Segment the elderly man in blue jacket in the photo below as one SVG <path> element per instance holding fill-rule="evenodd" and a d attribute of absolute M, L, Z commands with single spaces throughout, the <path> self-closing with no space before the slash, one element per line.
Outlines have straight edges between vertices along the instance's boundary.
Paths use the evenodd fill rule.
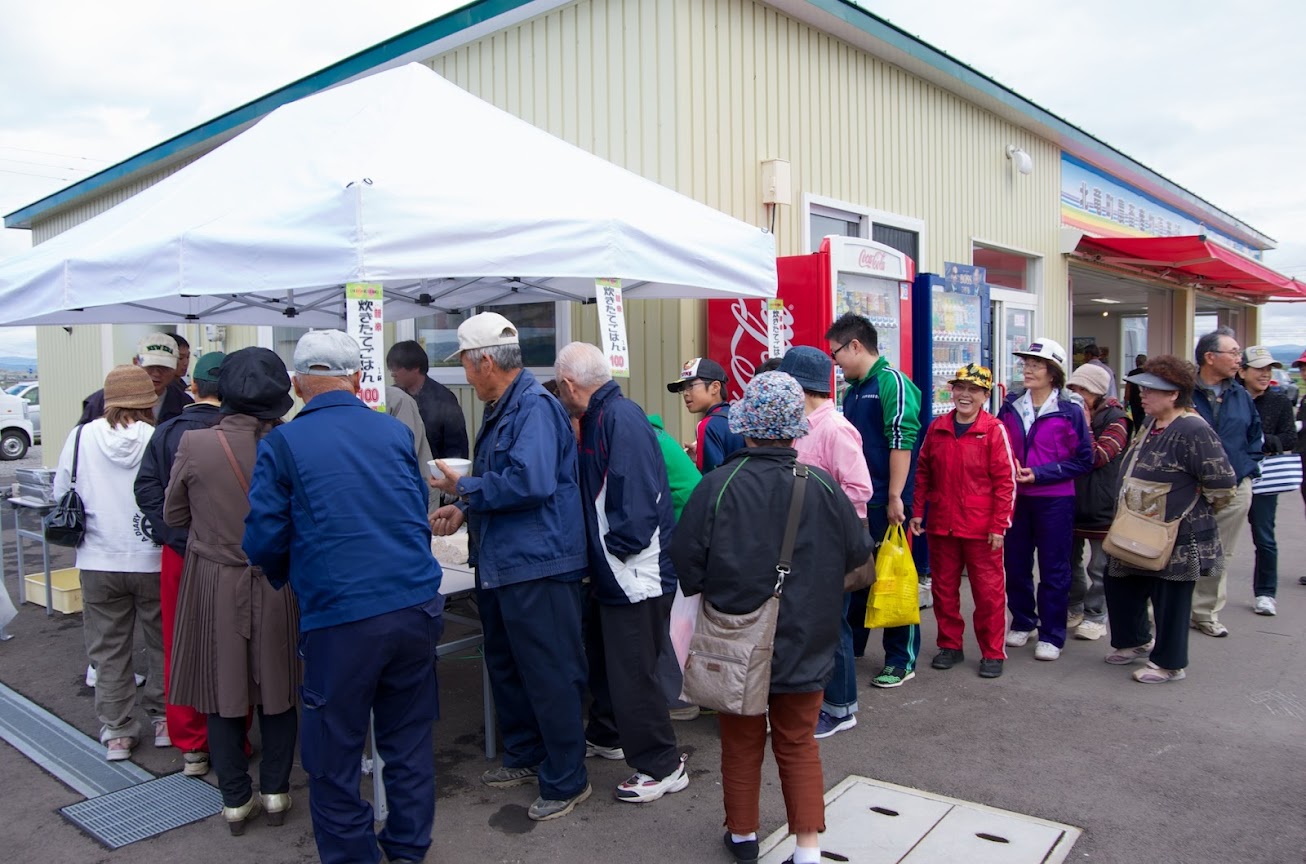
<path fill-rule="evenodd" d="M 458 327 L 458 357 L 470 384 L 487 407 L 475 444 L 472 475 L 461 476 L 437 460 L 442 476 L 431 485 L 460 499 L 431 513 L 431 526 L 436 535 L 450 535 L 467 520 L 469 527 L 469 562 L 475 568 L 484 653 L 505 750 L 503 765 L 482 773 L 482 783 L 499 788 L 538 782 L 539 796 L 527 813 L 538 822 L 565 816 L 590 795 L 582 714 L 586 663 L 581 633 L 582 583 L 586 566 L 584 523 L 577 479 L 577 450 L 572 426 L 560 403 L 523 367 L 518 331 L 504 316 L 490 312 L 474 315 Z"/>
<path fill-rule="evenodd" d="M 618 801 L 645 803 L 687 788 L 689 778 L 679 751 L 657 672 L 658 657 L 669 645 L 668 621 L 677 583 L 669 552 L 675 520 L 667 471 L 654 430 L 641 407 L 623 396 L 603 352 L 589 343 L 573 342 L 559 352 L 555 368 L 560 400 L 571 416 L 580 418 L 580 481 L 588 542 L 591 601 L 587 641 L 592 701 L 587 737 L 587 752 L 607 758 L 624 758 L 636 773 L 615 788 Z"/>
<path fill-rule="evenodd" d="M 390 862 L 423 860 L 430 845 L 435 803 L 432 722 L 439 717 L 435 654 L 443 628 L 442 572 L 431 553 L 426 488 L 415 454 L 413 433 L 397 419 L 374 411 L 356 397 L 361 364 L 358 343 L 338 329 L 306 333 L 296 345 L 294 390 L 307 404 L 293 421 L 272 430 L 258 445 L 243 543 L 244 551 L 274 585 L 292 584 L 300 607 L 300 656 L 304 659 L 300 755 L 308 777 L 312 823 L 322 864 L 376 864 L 383 849 Z M 374 832 L 372 808 L 359 797 L 360 760 L 372 715 L 378 755 L 385 760 L 389 818 L 379 836 Z"/>

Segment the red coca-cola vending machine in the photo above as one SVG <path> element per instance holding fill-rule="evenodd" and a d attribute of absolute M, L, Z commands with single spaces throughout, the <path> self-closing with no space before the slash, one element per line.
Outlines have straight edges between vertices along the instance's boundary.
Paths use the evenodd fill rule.
<path fill-rule="evenodd" d="M 792 345 L 808 345 L 828 350 L 824 334 L 834 320 L 849 311 L 868 317 L 877 329 L 880 353 L 910 377 L 912 373 L 912 324 L 911 287 L 915 274 L 915 263 L 901 252 L 870 240 L 838 236 L 825 237 L 817 253 L 777 258 L 779 309 L 769 313 L 766 300 L 713 300 L 708 302 L 708 356 L 724 364 L 730 376 L 728 396 L 737 400 L 757 369 L 771 355 L 770 346 L 775 343 L 781 356 Z M 835 366 L 837 405 L 842 403 L 842 377 Z"/>

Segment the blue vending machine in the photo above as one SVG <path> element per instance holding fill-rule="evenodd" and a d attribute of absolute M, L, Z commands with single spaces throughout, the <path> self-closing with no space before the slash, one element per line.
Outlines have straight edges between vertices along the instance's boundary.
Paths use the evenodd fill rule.
<path fill-rule="evenodd" d="M 985 279 L 985 268 L 945 262 L 945 274 L 921 273 L 916 277 L 913 288 L 913 379 L 922 393 L 922 429 L 934 418 L 951 410 L 950 380 L 959 368 L 971 362 L 991 368 L 991 335 L 989 289 Z"/>

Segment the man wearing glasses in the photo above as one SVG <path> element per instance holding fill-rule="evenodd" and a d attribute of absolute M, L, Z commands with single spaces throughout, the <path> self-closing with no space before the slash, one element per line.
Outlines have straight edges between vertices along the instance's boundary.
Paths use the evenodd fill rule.
<path fill-rule="evenodd" d="M 874 492 L 866 510 L 872 542 L 880 544 L 890 524 L 901 525 L 912 518 L 914 460 L 920 431 L 921 393 L 912 381 L 878 352 L 878 334 L 868 319 L 849 312 L 837 319 L 825 334 L 831 358 L 842 369 L 849 385 L 843 404 L 844 417 L 861 433 L 863 448 Z M 921 642 L 919 624 L 885 629 L 883 640 L 885 658 L 883 671 L 870 682 L 879 689 L 897 687 L 913 677 Z M 847 618 L 853 630 L 854 656 L 862 656 L 869 636 L 864 623 L 868 589 L 853 593 Z"/>
<path fill-rule="evenodd" d="M 1227 627 L 1217 619 L 1226 602 L 1228 566 L 1243 530 L 1252 499 L 1251 479 L 1259 474 L 1259 464 L 1263 456 L 1263 433 L 1259 413 L 1250 394 L 1237 379 L 1235 374 L 1241 366 L 1243 353 L 1230 328 L 1220 328 L 1199 338 L 1195 353 L 1198 369 L 1197 384 L 1193 396 L 1194 407 L 1218 435 L 1237 478 L 1236 496 L 1233 501 L 1215 514 L 1223 553 L 1223 562 L 1218 578 L 1198 580 L 1193 597 L 1192 626 L 1207 636 L 1222 637 L 1229 635 Z"/>

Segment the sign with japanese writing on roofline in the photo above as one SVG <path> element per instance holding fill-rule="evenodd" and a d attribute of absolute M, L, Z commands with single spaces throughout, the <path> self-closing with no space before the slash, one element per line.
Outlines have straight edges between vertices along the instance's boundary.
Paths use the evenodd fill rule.
<path fill-rule="evenodd" d="M 630 354 L 625 321 L 620 279 L 596 279 L 596 295 L 599 318 L 599 327 L 603 350 L 610 363 L 611 372 L 614 377 L 630 377 Z"/>
<path fill-rule="evenodd" d="M 358 396 L 372 409 L 384 412 L 386 408 L 385 400 L 383 328 L 383 291 L 380 283 L 349 283 L 345 285 L 346 309 L 346 330 L 360 346 L 360 380 Z"/>

